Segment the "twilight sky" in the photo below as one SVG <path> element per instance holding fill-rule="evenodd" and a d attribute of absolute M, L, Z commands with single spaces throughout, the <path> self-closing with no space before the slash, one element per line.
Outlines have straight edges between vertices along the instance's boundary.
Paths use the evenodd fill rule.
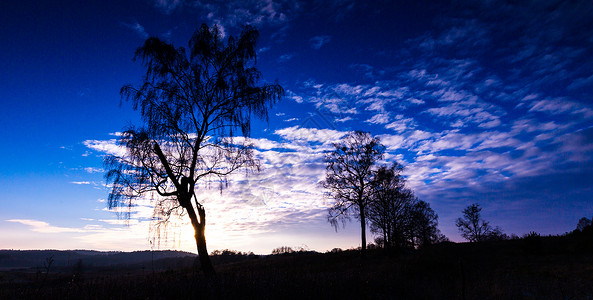
<path fill-rule="evenodd" d="M 379 137 L 388 150 L 386 162 L 396 160 L 403 164 L 410 187 L 439 214 L 439 229 L 453 241 L 462 241 L 453 223 L 467 204 L 480 203 L 484 218 L 510 235 L 536 231 L 542 234 L 560 234 L 574 229 L 579 218 L 593 214 L 593 1 L 376 1 L 342 0 L 316 1 L 278 0 L 212 1 L 154 0 L 112 1 L 28 1 L 7 0 L 0 3 L 0 187 L 0 249 L 70 249 L 127 250 L 150 249 L 150 237 L 161 236 L 161 247 L 195 251 L 190 224 L 182 218 L 161 229 L 150 227 L 152 211 L 148 200 L 137 205 L 128 224 L 106 209 L 107 190 L 101 156 L 120 151 L 114 144 L 118 130 L 140 119 L 127 102 L 120 107 L 119 89 L 126 83 L 138 84 L 144 71 L 139 63 L 131 61 L 135 50 L 151 35 L 185 47 L 194 29 L 202 23 L 218 24 L 226 35 L 238 35 L 242 24 L 254 24 L 260 32 L 257 63 L 266 81 L 278 80 L 286 90 L 286 97 L 270 111 L 269 123 L 257 121 L 251 137 L 264 170 L 247 178 L 240 172 L 221 194 L 216 188 L 198 191 L 206 205 L 209 221 L 206 231 L 209 250 L 228 249 L 266 253 L 279 246 L 304 247 L 319 251 L 360 246 L 359 227 L 353 222 L 336 233 L 325 219 L 331 200 L 324 198 L 318 182 L 324 178 L 323 152 L 350 130 L 365 130 Z"/>

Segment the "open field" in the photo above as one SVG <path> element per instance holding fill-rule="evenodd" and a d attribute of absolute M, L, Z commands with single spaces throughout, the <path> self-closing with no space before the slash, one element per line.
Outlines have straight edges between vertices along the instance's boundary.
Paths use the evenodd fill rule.
<path fill-rule="evenodd" d="M 191 298 L 218 299 L 320 299 L 491 299 L 593 299 L 593 244 L 590 238 L 548 237 L 479 244 L 464 244 L 444 243 L 424 250 L 388 255 L 380 250 L 371 250 L 363 260 L 355 250 L 324 254 L 309 252 L 267 256 L 238 256 L 225 259 L 214 257 L 217 274 L 215 278 L 206 278 L 192 267 L 171 267 L 153 272 L 150 268 L 96 269 L 58 270 L 48 275 L 23 271 L 0 272 L 0 299 L 81 299 L 187 299 Z"/>

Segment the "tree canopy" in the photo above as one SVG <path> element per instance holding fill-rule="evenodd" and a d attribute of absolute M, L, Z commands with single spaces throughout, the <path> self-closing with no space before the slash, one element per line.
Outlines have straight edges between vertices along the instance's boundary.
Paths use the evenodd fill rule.
<path fill-rule="evenodd" d="M 361 227 L 361 250 L 364 256 L 366 245 L 366 211 L 371 201 L 373 173 L 375 163 L 383 158 L 385 148 L 376 137 L 372 137 L 369 132 L 355 131 L 348 134 L 338 143 L 334 143 L 334 150 L 327 153 L 325 157 L 326 167 L 326 176 L 322 184 L 326 191 L 326 196 L 336 201 L 329 210 L 328 220 L 336 229 L 339 221 L 345 222 L 352 215 L 360 221 Z"/>

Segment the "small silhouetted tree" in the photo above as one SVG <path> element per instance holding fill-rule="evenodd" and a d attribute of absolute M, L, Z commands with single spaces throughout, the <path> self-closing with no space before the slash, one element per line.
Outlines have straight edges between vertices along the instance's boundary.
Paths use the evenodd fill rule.
<path fill-rule="evenodd" d="M 442 234 L 438 228 L 438 216 L 426 201 L 416 200 L 410 208 L 409 226 L 410 230 L 410 237 L 414 247 L 423 247 L 440 242 L 449 240 Z"/>
<path fill-rule="evenodd" d="M 145 126 L 127 128 L 121 135 L 118 143 L 126 150 L 122 155 L 109 155 L 105 161 L 108 171 L 105 179 L 113 184 L 108 203 L 109 207 L 132 207 L 135 201 L 142 198 L 154 200 L 155 219 L 166 222 L 172 214 L 187 214 L 194 229 L 197 248 L 202 269 L 206 274 L 213 274 L 214 270 L 209 258 L 205 240 L 206 209 L 196 196 L 197 186 L 202 182 L 217 182 L 222 190 L 226 176 L 241 168 L 258 169 L 258 163 L 249 144 L 232 139 L 238 134 L 249 136 L 252 116 L 267 119 L 267 109 L 281 97 L 283 90 L 279 84 L 260 84 L 261 73 L 255 68 L 257 29 L 247 25 L 238 38 L 231 37 L 225 42 L 217 26 L 209 27 L 204 24 L 191 37 L 188 50 L 182 47 L 176 47 L 155 37 L 148 38 L 143 45 L 136 50 L 135 59 L 140 59 L 147 71 L 140 86 L 125 85 L 121 90 L 122 98 L 133 103 L 133 108 L 140 111 Z"/>
<path fill-rule="evenodd" d="M 365 256 L 366 248 L 366 234 L 367 210 L 371 199 L 374 164 L 384 156 L 385 148 L 377 138 L 373 137 L 367 132 L 355 131 L 348 134 L 338 143 L 334 144 L 334 150 L 325 155 L 326 169 L 326 176 L 322 184 L 326 190 L 326 196 L 336 201 L 329 210 L 328 221 L 337 229 L 338 221 L 342 221 L 342 225 L 352 215 L 360 221 L 361 231 L 361 255 Z"/>
<path fill-rule="evenodd" d="M 291 248 L 293 247 L 286 246 L 282 246 L 277 248 L 276 248 L 272 250 L 271 254 L 273 255 L 288 254 L 296 252 Z"/>
<path fill-rule="evenodd" d="M 463 210 L 463 216 L 456 220 L 456 225 L 463 238 L 471 242 L 480 242 L 492 239 L 505 239 L 501 229 L 497 227 L 493 228 L 488 222 L 482 219 L 481 214 L 482 208 L 477 204 L 471 204 Z"/>
<path fill-rule="evenodd" d="M 589 219 L 585 217 L 583 217 L 578 221 L 576 229 L 577 230 L 581 232 L 582 232 L 588 227 L 592 225 L 592 220 Z"/>

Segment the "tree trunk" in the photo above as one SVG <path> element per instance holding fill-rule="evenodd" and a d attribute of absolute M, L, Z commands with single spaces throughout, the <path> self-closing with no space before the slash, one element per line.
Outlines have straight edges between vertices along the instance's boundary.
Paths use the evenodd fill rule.
<path fill-rule="evenodd" d="M 210 260 L 206 245 L 205 232 L 206 219 L 205 218 L 205 209 L 198 207 L 198 212 L 200 216 L 200 220 L 198 220 L 197 216 L 192 206 L 186 208 L 187 211 L 194 229 L 196 242 L 201 268 L 205 275 L 210 276 L 215 275 L 215 271 Z"/>
<path fill-rule="evenodd" d="M 366 222 L 365 215 L 364 206 L 360 206 L 360 211 L 361 231 L 361 244 L 362 242 L 361 249 L 361 256 L 364 257 L 365 257 L 366 251 Z"/>
<path fill-rule="evenodd" d="M 205 224 L 199 224 L 198 228 L 194 228 L 195 232 L 195 237 L 201 268 L 205 275 L 210 276 L 215 275 L 215 271 L 212 265 L 207 249 L 205 236 L 204 232 Z"/>

